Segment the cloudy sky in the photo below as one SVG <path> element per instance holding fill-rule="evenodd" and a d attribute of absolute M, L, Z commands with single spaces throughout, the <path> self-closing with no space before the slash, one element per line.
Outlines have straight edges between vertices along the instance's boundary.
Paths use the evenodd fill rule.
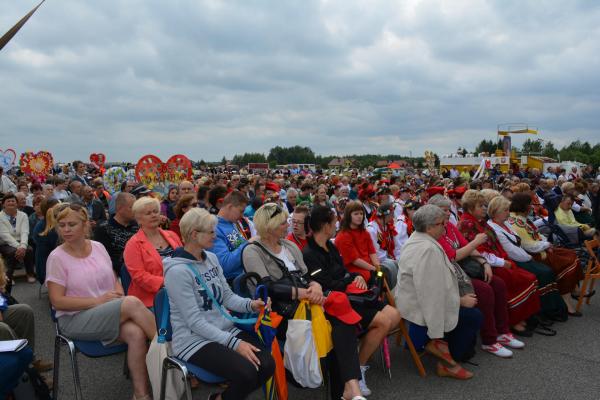
<path fill-rule="evenodd" d="M 458 1 L 398 1 L 302 0 L 268 1 L 48 0 L 0 53 L 0 149 L 11 147 L 18 151 L 48 149 L 61 161 L 85 158 L 92 152 L 104 152 L 109 160 L 135 160 L 150 152 L 164 158 L 180 152 L 194 159 L 216 160 L 245 152 L 266 152 L 275 145 L 309 145 L 317 154 L 393 153 L 421 155 L 425 149 L 447 154 L 462 145 L 472 150 L 481 139 L 494 139 L 498 123 L 523 121 L 539 127 L 543 138 L 560 146 L 578 138 L 596 143 L 600 138 L 600 3 L 593 1 Z M 5 32 L 36 4 L 36 0 L 8 0 L 0 2 L 0 32 Z"/>

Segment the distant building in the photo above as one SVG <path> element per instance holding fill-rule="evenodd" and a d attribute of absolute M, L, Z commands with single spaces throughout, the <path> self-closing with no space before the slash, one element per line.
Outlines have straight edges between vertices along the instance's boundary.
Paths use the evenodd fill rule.
<path fill-rule="evenodd" d="M 375 166 L 377 168 L 384 168 L 389 167 L 387 168 L 397 169 L 411 167 L 412 165 L 406 160 L 397 160 L 393 161 L 385 160 L 378 160 Z"/>
<path fill-rule="evenodd" d="M 333 168 L 349 168 L 355 165 L 356 164 L 356 160 L 351 158 L 333 158 L 328 164 L 328 168 L 332 169 Z"/>

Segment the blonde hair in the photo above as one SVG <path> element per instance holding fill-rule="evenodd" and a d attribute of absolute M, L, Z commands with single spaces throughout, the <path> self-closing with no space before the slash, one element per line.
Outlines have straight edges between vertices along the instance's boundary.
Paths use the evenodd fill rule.
<path fill-rule="evenodd" d="M 492 199 L 489 204 L 487 209 L 487 213 L 489 217 L 493 219 L 497 214 L 501 212 L 509 209 L 511 203 L 508 199 L 503 196 L 497 196 Z"/>
<path fill-rule="evenodd" d="M 214 229 L 217 223 L 217 217 L 211 214 L 205 209 L 194 207 L 185 213 L 182 217 L 179 223 L 180 230 L 184 244 L 186 243 L 191 239 L 192 233 L 195 230 L 201 232 L 209 232 Z"/>
<path fill-rule="evenodd" d="M 86 238 L 89 238 L 89 234 L 88 215 L 86 208 L 76 203 L 61 203 L 55 207 L 56 211 L 54 215 L 55 219 L 55 226 L 57 226 L 61 220 L 65 218 L 72 212 L 81 220 L 84 226 L 85 234 Z M 57 232 L 61 240 L 60 233 L 57 228 Z"/>
<path fill-rule="evenodd" d="M 482 189 L 480 192 L 484 199 L 485 204 L 490 204 L 491 200 L 498 196 L 500 196 L 500 194 L 497 190 L 491 189 Z"/>
<path fill-rule="evenodd" d="M 575 189 L 575 184 L 572 182 L 565 182 L 560 186 L 561 190 L 563 193 L 567 193 Z"/>
<path fill-rule="evenodd" d="M 512 185 L 511 191 L 512 189 L 513 193 L 526 192 L 530 192 L 531 190 L 531 188 L 529 184 L 522 182 L 518 184 L 513 186 Z"/>
<path fill-rule="evenodd" d="M 88 221 L 88 214 L 86 208 L 76 203 L 61 203 L 57 208 L 57 212 L 55 215 L 56 225 L 63 219 L 68 216 L 72 210 L 84 223 Z"/>
<path fill-rule="evenodd" d="M 57 216 L 59 208 L 61 204 L 58 204 L 48 209 L 45 216 L 45 220 L 46 224 L 45 229 L 38 235 L 43 236 L 47 236 L 50 231 L 55 228 L 55 227 L 57 223 Z"/>
<path fill-rule="evenodd" d="M 478 204 L 485 204 L 485 199 L 481 192 L 473 189 L 469 189 L 463 194 L 461 201 L 462 208 L 467 212 L 472 212 L 477 205 Z"/>
<path fill-rule="evenodd" d="M 288 220 L 288 211 L 275 203 L 266 203 L 257 210 L 254 216 L 253 223 L 254 221 L 255 228 L 259 236 L 264 238 L 269 235 L 269 233 Z"/>
<path fill-rule="evenodd" d="M 132 207 L 132 211 L 134 215 L 136 215 L 143 209 L 148 205 L 153 205 L 156 209 L 160 211 L 160 203 L 158 199 L 147 196 L 145 196 L 138 199 L 133 203 Z"/>

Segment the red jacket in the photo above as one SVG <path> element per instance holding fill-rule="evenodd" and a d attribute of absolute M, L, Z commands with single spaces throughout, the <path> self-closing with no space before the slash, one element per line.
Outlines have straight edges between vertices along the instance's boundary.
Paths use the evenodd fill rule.
<path fill-rule="evenodd" d="M 361 274 L 367 283 L 371 278 L 371 272 L 356 266 L 352 263 L 357 259 L 361 259 L 371 265 L 371 260 L 370 255 L 376 253 L 373 243 L 369 234 L 366 229 L 351 229 L 347 230 L 341 230 L 337 235 L 335 239 L 335 245 L 342 256 L 345 267 L 349 272 Z"/>
<path fill-rule="evenodd" d="M 131 283 L 128 291 L 128 295 L 137 297 L 143 302 L 146 307 L 152 307 L 155 295 L 163 285 L 163 266 L 162 259 L 158 252 L 147 238 L 143 230 L 141 228 L 135 235 L 130 238 L 125 247 L 124 252 L 124 261 L 128 271 L 131 276 Z M 174 232 L 159 229 L 160 233 L 173 249 L 182 246 L 182 242 Z"/>

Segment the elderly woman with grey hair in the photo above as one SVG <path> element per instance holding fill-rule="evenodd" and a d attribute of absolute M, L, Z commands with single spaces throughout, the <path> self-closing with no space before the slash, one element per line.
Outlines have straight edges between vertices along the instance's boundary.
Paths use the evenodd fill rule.
<path fill-rule="evenodd" d="M 437 375 L 460 379 L 469 379 L 474 375 L 460 366 L 455 360 L 463 360 L 469 358 L 473 351 L 472 347 L 482 321 L 482 314 L 475 308 L 477 301 L 470 279 L 458 265 L 449 260 L 442 246 L 438 243 L 438 239 L 444 234 L 447 216 L 438 206 L 426 205 L 417 210 L 413 216 L 414 232 L 405 244 L 399 263 L 398 283 L 395 289 L 396 303 L 402 316 L 411 322 L 410 335 L 416 347 L 424 349 L 441 360 L 437 365 Z"/>
<path fill-rule="evenodd" d="M 294 209 L 295 208 L 297 204 L 298 192 L 295 188 L 291 187 L 287 190 L 286 195 L 286 200 L 285 205 L 289 214 L 293 213 Z"/>

